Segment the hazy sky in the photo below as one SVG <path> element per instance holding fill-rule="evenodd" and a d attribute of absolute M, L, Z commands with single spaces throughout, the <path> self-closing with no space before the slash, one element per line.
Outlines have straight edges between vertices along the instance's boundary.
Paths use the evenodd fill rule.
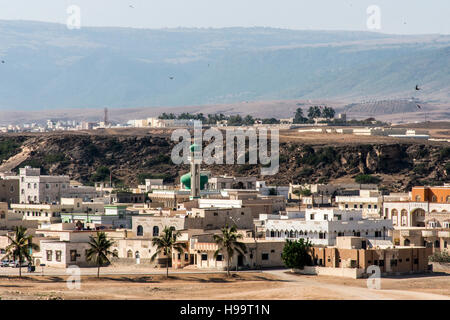
<path fill-rule="evenodd" d="M 78 5 L 81 9 L 81 26 L 113 26 L 155 28 L 176 27 L 221 27 L 242 26 L 246 27 L 261 26 L 296 29 L 355 30 L 367 30 L 366 23 L 368 16 L 366 9 L 371 5 L 378 5 L 381 11 L 381 28 L 379 32 L 405 34 L 433 33 L 450 34 L 450 0 L 28 0 L 27 0 L 0 0 L 0 19 L 17 20 L 32 20 L 65 23 L 68 17 L 67 6 Z"/>

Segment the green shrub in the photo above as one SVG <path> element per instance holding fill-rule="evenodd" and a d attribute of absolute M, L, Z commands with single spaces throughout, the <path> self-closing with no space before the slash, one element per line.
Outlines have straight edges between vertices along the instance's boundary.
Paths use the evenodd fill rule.
<path fill-rule="evenodd" d="M 441 159 L 449 159 L 450 157 L 450 147 L 445 147 L 440 151 L 440 155 Z"/>
<path fill-rule="evenodd" d="M 444 251 L 440 252 L 436 252 L 432 255 L 429 257 L 429 261 L 434 262 L 446 263 L 450 263 L 450 256 L 447 251 Z"/>
<path fill-rule="evenodd" d="M 369 174 L 360 174 L 355 177 L 355 182 L 361 184 L 378 184 L 381 180 L 380 178 L 373 176 Z"/>
<path fill-rule="evenodd" d="M 297 241 L 286 240 L 281 257 L 286 267 L 291 268 L 303 269 L 305 266 L 312 265 L 312 261 L 311 257 L 310 252 L 312 245 L 308 240 L 304 241 L 304 239 L 300 239 Z"/>
<path fill-rule="evenodd" d="M 416 165 L 413 169 L 413 171 L 415 174 L 422 175 L 427 174 L 429 170 L 428 169 L 425 165 L 426 164 L 420 164 Z"/>

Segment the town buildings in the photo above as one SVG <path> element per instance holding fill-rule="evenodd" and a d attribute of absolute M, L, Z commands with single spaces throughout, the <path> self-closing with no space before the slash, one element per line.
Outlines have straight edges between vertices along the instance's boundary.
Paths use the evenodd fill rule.
<path fill-rule="evenodd" d="M 392 228 L 392 221 L 385 219 L 362 219 L 362 210 L 344 210 L 333 208 L 314 208 L 305 210 L 305 218 L 301 218 L 296 214 L 288 214 L 284 216 L 278 215 L 260 215 L 261 225 L 265 226 L 266 239 L 298 239 L 302 238 L 310 241 L 316 245 L 336 245 L 336 237 L 349 236 L 362 236 L 371 239 L 386 240 L 390 240 L 389 232 Z"/>

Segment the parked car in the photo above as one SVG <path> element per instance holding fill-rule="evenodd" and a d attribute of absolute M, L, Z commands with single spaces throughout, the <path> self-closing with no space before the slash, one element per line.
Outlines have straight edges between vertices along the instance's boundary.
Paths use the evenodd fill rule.
<path fill-rule="evenodd" d="M 13 267 L 18 268 L 20 265 L 19 261 L 11 261 L 9 265 L 11 267 Z M 29 263 L 25 261 L 23 261 L 21 266 L 23 267 L 27 267 Z"/>
<path fill-rule="evenodd" d="M 8 260 L 3 260 L 2 262 L 1 260 L 0 267 L 8 267 L 10 263 L 10 261 Z"/>

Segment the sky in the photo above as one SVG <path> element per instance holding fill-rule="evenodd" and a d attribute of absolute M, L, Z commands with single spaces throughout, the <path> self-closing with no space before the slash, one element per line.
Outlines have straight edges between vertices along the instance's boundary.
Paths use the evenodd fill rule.
<path fill-rule="evenodd" d="M 219 0 L 37 0 L 0 0 L 0 20 L 27 20 L 66 23 L 69 17 L 66 9 L 72 5 L 76 5 L 81 9 L 80 18 L 81 26 L 110 26 L 144 28 L 165 28 L 188 27 L 210 28 L 233 27 L 270 27 L 301 30 L 357 30 L 399 34 L 450 34 L 450 0 Z M 376 29 L 369 29 L 366 22 L 374 12 L 367 14 L 367 8 L 375 4 L 379 9 L 379 23 Z"/>

